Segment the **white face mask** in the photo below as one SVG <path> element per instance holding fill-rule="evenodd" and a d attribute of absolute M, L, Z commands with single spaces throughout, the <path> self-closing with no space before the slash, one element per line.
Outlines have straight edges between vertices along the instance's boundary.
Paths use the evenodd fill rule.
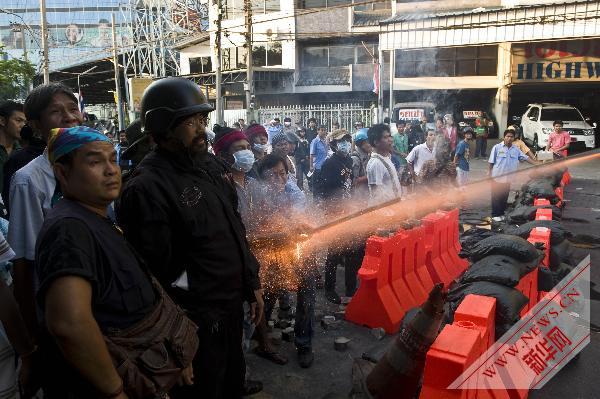
<path fill-rule="evenodd" d="M 255 143 L 253 146 L 254 150 L 260 153 L 268 152 L 267 151 L 269 146 L 270 145 L 266 144 Z"/>
<path fill-rule="evenodd" d="M 246 173 L 250 171 L 253 165 L 255 160 L 254 155 L 251 150 L 241 150 L 234 153 L 233 156 L 235 161 L 232 167 L 235 169 Z"/>
<path fill-rule="evenodd" d="M 284 122 L 284 125 L 287 127 L 291 126 L 291 122 Z"/>
<path fill-rule="evenodd" d="M 351 143 L 347 141 L 342 141 L 337 144 L 337 151 L 338 151 L 343 154 L 348 154 L 350 151 L 351 147 Z"/>

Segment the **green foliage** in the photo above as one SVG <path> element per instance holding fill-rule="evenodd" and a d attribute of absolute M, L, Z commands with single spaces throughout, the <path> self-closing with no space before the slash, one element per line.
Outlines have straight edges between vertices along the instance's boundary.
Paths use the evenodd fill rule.
<path fill-rule="evenodd" d="M 26 96 L 29 88 L 29 82 L 32 82 L 35 75 L 35 69 L 32 63 L 17 59 L 10 59 L 6 60 L 6 53 L 4 52 L 2 47 L 0 47 L 0 100 L 21 98 Z"/>

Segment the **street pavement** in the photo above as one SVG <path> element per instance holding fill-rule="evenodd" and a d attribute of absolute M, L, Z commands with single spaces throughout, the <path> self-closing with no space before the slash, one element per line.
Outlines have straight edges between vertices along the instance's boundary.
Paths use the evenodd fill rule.
<path fill-rule="evenodd" d="M 298 364 L 293 343 L 282 342 L 278 347 L 282 354 L 286 355 L 290 361 L 286 366 L 280 366 L 258 357 L 251 352 L 247 354 L 247 362 L 250 372 L 250 378 L 262 381 L 264 385 L 264 391 L 251 398 L 284 398 L 297 399 L 326 397 L 330 399 L 346 397 L 351 390 L 351 371 L 353 360 L 366 352 L 381 355 L 392 340 L 391 335 L 379 340 L 372 334 L 369 328 L 359 326 L 343 321 L 333 330 L 324 330 L 318 320 L 324 315 L 333 315 L 340 308 L 324 300 L 324 290 L 318 290 L 317 295 L 315 330 L 313 345 L 316 360 L 310 369 L 301 369 Z M 600 157 L 590 162 L 571 167 L 570 172 L 573 177 L 572 183 L 567 187 L 565 197 L 568 201 L 563 216 L 570 221 L 562 222 L 571 232 L 600 235 Z M 597 379 L 597 374 L 600 369 L 600 338 L 597 330 L 592 329 L 591 343 L 582 352 L 580 357 L 569 364 L 541 389 L 530 393 L 530 398 L 600 398 L 600 385 Z M 600 292 L 600 270 L 594 266 L 600 263 L 600 249 L 577 249 L 579 255 L 592 254 L 591 280 Z M 471 160 L 471 179 L 484 179 L 487 168 L 487 160 Z M 479 208 L 482 214 L 489 214 L 490 198 L 488 193 L 479 197 L 470 199 L 470 207 Z M 340 352 L 334 350 L 334 338 L 343 336 L 351 340 L 346 351 Z M 600 303 L 594 299 L 591 306 L 593 324 L 600 327 Z M 338 293 L 343 292 L 344 273 L 342 268 L 338 268 Z M 517 189 L 526 177 L 522 177 L 513 184 L 513 189 Z"/>

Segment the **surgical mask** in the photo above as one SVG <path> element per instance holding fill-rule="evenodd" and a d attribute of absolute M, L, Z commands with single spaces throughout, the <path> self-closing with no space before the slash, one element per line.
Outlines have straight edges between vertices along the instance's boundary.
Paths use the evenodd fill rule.
<path fill-rule="evenodd" d="M 344 154 L 348 154 L 350 151 L 351 147 L 351 143 L 347 141 L 342 141 L 337 144 L 337 149 L 340 153 Z"/>
<path fill-rule="evenodd" d="M 265 144 L 255 143 L 253 146 L 254 150 L 260 153 L 263 153 L 267 151 L 269 146 L 269 144 Z"/>
<path fill-rule="evenodd" d="M 287 127 L 291 126 L 291 122 L 284 122 L 284 125 Z"/>
<path fill-rule="evenodd" d="M 241 171 L 245 173 L 249 172 L 251 170 L 255 160 L 254 155 L 251 150 L 241 150 L 234 153 L 233 156 L 235 161 L 232 167 L 237 170 Z"/>

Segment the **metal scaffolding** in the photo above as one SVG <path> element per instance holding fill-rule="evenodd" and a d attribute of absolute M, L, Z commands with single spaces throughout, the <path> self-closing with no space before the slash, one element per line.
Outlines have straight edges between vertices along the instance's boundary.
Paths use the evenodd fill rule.
<path fill-rule="evenodd" d="M 177 41 L 206 30 L 208 26 L 208 3 L 203 0 L 129 0 L 121 10 L 131 22 L 131 35 L 134 43 L 124 48 L 125 68 L 127 74 L 137 77 L 155 77 L 176 76 L 180 74 L 180 67 L 178 54 L 174 47 Z"/>

